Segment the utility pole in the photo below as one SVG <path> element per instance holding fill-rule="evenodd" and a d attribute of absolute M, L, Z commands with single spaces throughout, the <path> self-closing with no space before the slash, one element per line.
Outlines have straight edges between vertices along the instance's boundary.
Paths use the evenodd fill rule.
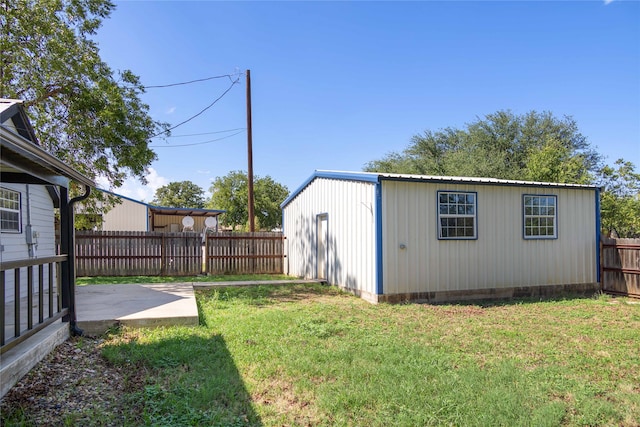
<path fill-rule="evenodd" d="M 247 137 L 248 159 L 248 213 L 250 228 L 250 232 L 255 232 L 254 205 L 253 178 L 253 166 L 252 143 L 252 128 L 251 105 L 251 91 L 250 70 L 246 69 L 246 85 L 247 119 Z"/>

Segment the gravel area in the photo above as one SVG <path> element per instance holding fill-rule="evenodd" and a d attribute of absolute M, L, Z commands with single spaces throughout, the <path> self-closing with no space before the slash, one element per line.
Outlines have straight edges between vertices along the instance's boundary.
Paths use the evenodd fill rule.
<path fill-rule="evenodd" d="M 100 347 L 104 340 L 81 337 L 72 339 L 60 345 L 16 384 L 0 402 L 0 425 L 15 425 L 52 426 L 71 425 L 94 426 L 109 426 L 136 424 L 140 414 L 132 413 L 135 404 L 124 400 L 125 393 L 130 393 L 143 388 L 143 377 L 140 372 L 125 372 L 120 368 L 110 364 L 100 355 Z"/>

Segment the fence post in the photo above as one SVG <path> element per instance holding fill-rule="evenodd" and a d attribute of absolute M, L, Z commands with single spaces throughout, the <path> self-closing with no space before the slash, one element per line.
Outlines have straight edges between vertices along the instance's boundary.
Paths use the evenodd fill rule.
<path fill-rule="evenodd" d="M 166 254 L 165 243 L 165 236 L 163 232 L 161 239 L 161 246 L 160 251 L 161 249 L 160 270 L 160 275 L 163 276 L 165 275 Z"/>
<path fill-rule="evenodd" d="M 202 257 L 201 274 L 207 275 L 208 273 L 207 256 L 208 258 L 208 236 L 205 229 L 203 232 Z"/>
<path fill-rule="evenodd" d="M 599 254 L 600 254 L 599 258 L 600 264 L 598 268 L 599 268 L 599 286 L 601 292 L 605 289 L 604 282 L 604 249 L 603 240 L 601 236 L 599 243 Z"/>

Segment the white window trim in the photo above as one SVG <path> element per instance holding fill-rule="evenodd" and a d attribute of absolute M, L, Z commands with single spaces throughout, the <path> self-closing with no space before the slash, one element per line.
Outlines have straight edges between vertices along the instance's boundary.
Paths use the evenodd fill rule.
<path fill-rule="evenodd" d="M 438 240 L 478 240 L 478 228 L 477 209 L 478 199 L 477 192 L 473 191 L 449 190 L 439 190 L 436 192 L 437 226 L 437 230 Z M 440 211 L 440 194 L 454 194 L 473 195 L 474 199 L 474 214 L 442 214 Z M 473 218 L 473 236 L 443 236 L 441 221 L 444 218 Z"/>
<path fill-rule="evenodd" d="M 21 202 L 22 196 L 21 192 L 14 190 L 1 187 L 0 186 L 0 190 L 8 192 L 17 194 L 18 198 L 17 202 L 18 204 L 18 209 L 13 209 L 0 206 L 0 211 L 4 211 L 18 214 L 18 229 L 0 229 L 0 232 L 4 233 L 8 233 L 19 234 L 22 232 L 22 204 Z"/>
<path fill-rule="evenodd" d="M 522 201 L 522 207 L 523 217 L 522 228 L 523 238 L 526 240 L 550 240 L 558 238 L 558 196 L 551 194 L 523 194 Z M 526 200 L 528 197 L 543 198 L 554 198 L 554 211 L 553 215 L 543 215 L 539 214 L 535 215 L 526 213 Z M 527 235 L 527 229 L 526 222 L 528 218 L 546 219 L 553 218 L 553 235 Z"/>

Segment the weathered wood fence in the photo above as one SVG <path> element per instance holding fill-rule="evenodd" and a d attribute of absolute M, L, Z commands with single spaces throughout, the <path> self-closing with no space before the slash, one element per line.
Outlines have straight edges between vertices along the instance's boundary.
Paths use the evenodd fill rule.
<path fill-rule="evenodd" d="M 603 291 L 609 293 L 636 297 L 640 297 L 640 239 L 614 239 L 603 237 L 601 243 L 601 279 Z"/>
<path fill-rule="evenodd" d="M 181 276 L 203 274 L 251 274 L 270 273 L 279 274 L 283 272 L 284 245 L 282 233 L 263 232 L 249 233 L 235 233 L 228 232 L 208 234 L 205 239 L 201 233 L 188 232 L 176 233 L 148 232 L 109 232 L 77 231 L 76 236 L 76 276 L 131 276 L 135 275 L 166 276 Z"/>

